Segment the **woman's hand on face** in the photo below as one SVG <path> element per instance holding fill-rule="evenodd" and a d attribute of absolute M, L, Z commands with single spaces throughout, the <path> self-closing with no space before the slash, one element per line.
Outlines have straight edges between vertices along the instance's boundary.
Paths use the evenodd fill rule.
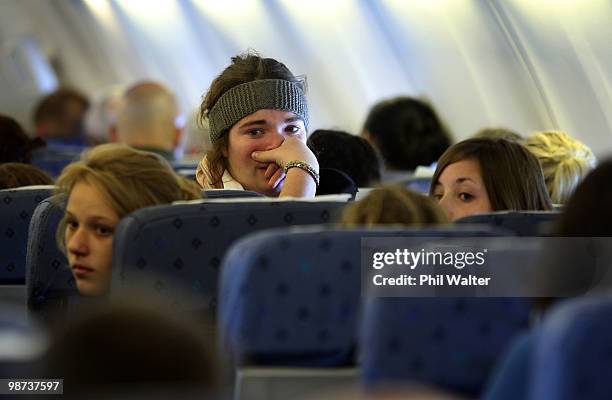
<path fill-rule="evenodd" d="M 266 170 L 265 175 L 266 179 L 268 179 L 268 185 L 270 189 L 276 188 L 285 178 L 285 174 L 282 168 L 280 168 L 275 162 L 270 162 Z"/>
<path fill-rule="evenodd" d="M 279 147 L 270 150 L 253 152 L 251 156 L 253 160 L 260 162 L 268 162 L 276 164 L 281 172 L 284 166 L 291 161 L 301 161 L 305 162 L 315 169 L 318 173 L 319 165 L 316 157 L 303 141 L 294 137 L 287 137 Z M 271 167 L 266 170 L 266 178 L 270 171 Z M 274 178 L 274 175 L 269 175 L 273 178 Z"/>

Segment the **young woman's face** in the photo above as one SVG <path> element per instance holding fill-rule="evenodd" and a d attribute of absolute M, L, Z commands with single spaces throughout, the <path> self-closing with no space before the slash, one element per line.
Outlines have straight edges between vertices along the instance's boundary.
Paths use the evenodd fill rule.
<path fill-rule="evenodd" d="M 88 296 L 99 296 L 107 293 L 110 287 L 112 259 L 112 242 L 114 229 L 120 219 L 116 212 L 106 203 L 104 195 L 93 185 L 86 182 L 80 182 L 75 184 L 69 196 L 66 211 L 66 220 L 65 241 L 68 259 L 78 289 L 81 294 Z"/>
<path fill-rule="evenodd" d="M 470 159 L 466 159 L 450 164 L 443 170 L 434 186 L 433 197 L 438 201 L 440 206 L 444 209 L 449 219 L 454 220 L 470 215 L 489 212 L 493 211 L 482 177 L 479 165 L 477 161 Z"/>
<path fill-rule="evenodd" d="M 304 122 L 293 113 L 284 111 L 264 109 L 260 110 L 241 119 L 230 130 L 227 150 L 223 152 L 228 161 L 229 173 L 247 190 L 255 191 L 270 196 L 278 195 L 282 188 L 282 181 L 272 189 L 268 184 L 268 179 L 265 175 L 269 164 L 257 162 L 251 158 L 251 154 L 255 151 L 271 150 L 280 146 L 286 137 L 294 136 L 306 143 L 306 133 Z"/>

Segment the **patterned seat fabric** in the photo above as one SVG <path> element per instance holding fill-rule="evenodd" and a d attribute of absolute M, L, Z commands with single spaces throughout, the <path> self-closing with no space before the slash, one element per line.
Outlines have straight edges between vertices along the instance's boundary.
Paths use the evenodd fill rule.
<path fill-rule="evenodd" d="M 600 298 L 582 298 L 563 303 L 554 309 L 535 336 L 535 353 L 531 370 L 532 378 L 532 385 L 529 399 L 545 399 L 568 400 L 572 399 L 590 400 L 609 399 L 612 392 L 612 348 L 610 340 L 612 333 L 612 300 L 609 296 Z"/>
<path fill-rule="evenodd" d="M 552 226 L 560 214 L 558 211 L 502 211 L 484 214 L 480 214 L 464 217 L 454 222 L 461 224 L 485 224 L 509 230 L 520 236 L 546 236 L 552 232 Z"/>
<path fill-rule="evenodd" d="M 79 295 L 65 255 L 59 249 L 56 242 L 56 233 L 58 225 L 63 216 L 66 198 L 62 195 L 57 195 L 45 200 L 39 204 L 34 213 L 30 227 L 30 232 L 28 240 L 28 251 L 26 263 L 27 274 L 26 278 L 27 300 L 28 311 L 35 314 L 42 319 L 49 322 L 57 317 L 57 313 L 61 313 L 71 298 Z"/>
<path fill-rule="evenodd" d="M 26 256 L 29 224 L 34 210 L 41 201 L 52 195 L 53 186 L 40 186 L 38 187 L 27 187 L 15 189 L 0 190 L 0 284 L 4 285 L 25 284 Z"/>
<path fill-rule="evenodd" d="M 164 205 L 141 209 L 124 218 L 117 227 L 114 235 L 112 292 L 123 292 L 133 290 L 151 290 L 162 294 L 178 286 L 183 288 L 180 295 L 174 296 L 175 301 L 188 309 L 216 311 L 218 273 L 226 251 L 234 241 L 250 233 L 268 228 L 310 224 L 318 224 L 330 222 L 346 203 L 342 202 L 311 202 L 301 201 L 279 202 L 242 202 L 207 203 Z"/>
<path fill-rule="evenodd" d="M 362 377 L 367 387 L 412 381 L 433 385 L 469 396 L 478 396 L 499 358 L 515 336 L 528 328 L 529 304 L 528 299 L 512 298 L 376 298 L 368 300 L 362 326 Z"/>
<path fill-rule="evenodd" d="M 480 236 L 493 234 L 491 230 L 469 230 L 456 227 L 424 230 L 387 228 L 344 230 L 319 226 L 272 230 L 246 237 L 233 246 L 226 257 L 221 271 L 219 317 L 220 336 L 223 341 L 223 351 L 228 353 L 236 365 L 271 365 L 325 367 L 353 365 L 361 298 L 361 238 L 366 237 Z"/>

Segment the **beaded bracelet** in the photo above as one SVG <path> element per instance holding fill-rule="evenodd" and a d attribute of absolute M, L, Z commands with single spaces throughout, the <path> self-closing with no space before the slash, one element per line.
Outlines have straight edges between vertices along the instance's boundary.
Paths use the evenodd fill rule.
<path fill-rule="evenodd" d="M 303 161 L 294 160 L 287 163 L 283 168 L 286 175 L 290 168 L 296 167 L 301 169 L 307 172 L 314 180 L 317 188 L 320 183 L 320 175 L 316 172 L 314 168 L 307 163 Z"/>

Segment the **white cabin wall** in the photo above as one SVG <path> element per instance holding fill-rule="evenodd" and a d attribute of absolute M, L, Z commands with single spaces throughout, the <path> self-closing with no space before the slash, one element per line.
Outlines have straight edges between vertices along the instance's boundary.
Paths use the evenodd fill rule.
<path fill-rule="evenodd" d="M 14 117 L 23 125 L 26 130 L 31 130 L 30 118 L 33 104 L 42 92 L 53 90 L 57 85 L 57 79 L 48 61 L 48 55 L 42 46 L 29 14 L 23 3 L 10 1 L 0 3 L 0 112 Z"/>
<path fill-rule="evenodd" d="M 485 2 L 476 2 L 468 0 L 420 2 L 405 2 L 396 0 L 387 2 L 390 22 L 394 27 L 396 35 L 403 38 L 401 55 L 413 73 L 423 94 L 431 99 L 451 128 L 457 140 L 471 136 L 479 129 L 486 126 L 505 126 L 521 132 L 543 126 L 548 119 L 546 111 L 541 105 L 527 73 L 520 63 Z"/>
<path fill-rule="evenodd" d="M 612 48 L 609 44 L 612 33 L 612 3 L 608 0 L 562 0 L 558 1 L 546 0 L 537 1 L 519 0 L 498 2 L 509 17 L 526 51 L 547 99 L 551 106 L 558 128 L 566 130 L 589 145 L 599 157 L 612 154 Z"/>

